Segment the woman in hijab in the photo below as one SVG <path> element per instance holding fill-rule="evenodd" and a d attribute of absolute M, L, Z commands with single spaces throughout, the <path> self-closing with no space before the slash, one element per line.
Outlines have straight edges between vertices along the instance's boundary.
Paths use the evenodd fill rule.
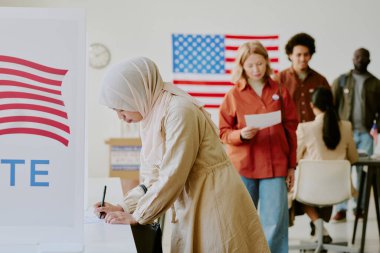
<path fill-rule="evenodd" d="M 109 223 L 138 224 L 148 224 L 164 214 L 172 206 L 172 229 L 171 252 L 257 252 L 264 253 L 269 251 L 256 211 L 248 193 L 227 156 L 219 140 L 216 128 L 202 104 L 172 84 L 163 82 L 157 67 L 149 58 L 137 58 L 114 65 L 106 74 L 101 93 L 101 103 L 116 111 L 120 119 L 129 122 L 140 122 L 142 146 L 141 155 L 141 180 L 143 184 L 129 191 L 122 205 L 113 205 L 108 203 L 102 208 L 99 203 L 95 204 L 97 212 L 106 212 L 105 220 Z"/>

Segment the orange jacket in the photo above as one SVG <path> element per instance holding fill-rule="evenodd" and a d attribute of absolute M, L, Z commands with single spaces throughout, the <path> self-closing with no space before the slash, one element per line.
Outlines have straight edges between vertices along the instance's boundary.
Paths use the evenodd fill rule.
<path fill-rule="evenodd" d="M 286 88 L 282 86 L 282 94 L 284 107 L 283 124 L 279 124 L 259 130 L 255 136 L 250 141 L 242 141 L 240 138 L 241 129 L 246 126 L 244 115 L 266 113 L 273 112 L 281 109 L 281 103 L 278 97 L 279 93 L 278 83 L 271 79 L 268 79 L 263 88 L 261 97 L 258 96 L 250 86 L 244 82 L 236 85 L 225 95 L 224 100 L 220 108 L 219 115 L 220 138 L 227 145 L 227 152 L 233 164 L 244 177 L 258 179 L 262 178 L 287 177 L 287 169 L 296 167 L 296 157 L 297 141 L 295 132 L 297 128 L 298 122 L 296 108 Z M 286 127 L 288 139 L 286 136 L 283 125 Z"/>

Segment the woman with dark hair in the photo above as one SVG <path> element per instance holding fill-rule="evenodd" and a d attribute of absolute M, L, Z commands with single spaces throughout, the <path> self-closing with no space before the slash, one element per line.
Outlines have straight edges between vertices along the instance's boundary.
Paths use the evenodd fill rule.
<path fill-rule="evenodd" d="M 340 120 L 333 106 L 333 96 L 330 89 L 319 87 L 313 92 L 310 105 L 316 117 L 314 121 L 299 124 L 297 130 L 297 139 L 298 143 L 297 154 L 297 161 L 302 159 L 315 160 L 341 160 L 345 159 L 353 163 L 358 159 L 358 154 L 354 142 L 351 122 Z M 331 215 L 332 207 L 319 209 L 315 207 L 302 204 L 297 202 L 297 206 L 301 205 L 304 211 L 311 219 L 314 224 L 321 218 L 327 222 L 329 221 Z M 333 240 L 323 226 L 323 232 L 324 236 L 323 240 L 326 244 Z"/>
<path fill-rule="evenodd" d="M 311 100 L 311 106 L 313 110 L 314 114 L 318 115 L 318 110 L 324 112 L 323 119 L 323 123 L 322 132 L 323 140 L 326 146 L 330 150 L 334 150 L 340 142 L 341 136 L 339 125 L 340 120 L 338 115 L 333 108 L 333 97 L 331 91 L 323 88 L 318 88 L 313 94 Z M 313 106 L 317 110 L 316 114 L 313 108 Z"/>

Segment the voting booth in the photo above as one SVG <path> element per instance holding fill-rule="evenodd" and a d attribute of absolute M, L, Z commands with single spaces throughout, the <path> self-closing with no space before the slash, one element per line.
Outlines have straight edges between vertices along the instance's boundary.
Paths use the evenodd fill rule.
<path fill-rule="evenodd" d="M 84 176 L 86 167 L 85 94 L 86 53 L 85 28 L 84 10 L 74 9 L 10 8 L 0 8 L 0 194 L 1 211 L 0 220 L 0 252 L 16 252 L 19 245 L 23 252 L 80 252 L 83 248 L 83 237 Z"/>

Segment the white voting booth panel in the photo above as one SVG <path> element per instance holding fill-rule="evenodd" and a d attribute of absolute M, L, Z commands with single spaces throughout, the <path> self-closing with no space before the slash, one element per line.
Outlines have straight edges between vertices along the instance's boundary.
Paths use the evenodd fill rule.
<path fill-rule="evenodd" d="M 75 9 L 8 8 L 0 8 L 0 180 L 0 201 L 1 205 L 0 226 L 0 252 L 74 252 L 79 252 L 83 249 L 84 235 L 83 219 L 84 193 L 84 173 L 86 168 L 85 98 L 86 50 L 84 10 Z"/>

